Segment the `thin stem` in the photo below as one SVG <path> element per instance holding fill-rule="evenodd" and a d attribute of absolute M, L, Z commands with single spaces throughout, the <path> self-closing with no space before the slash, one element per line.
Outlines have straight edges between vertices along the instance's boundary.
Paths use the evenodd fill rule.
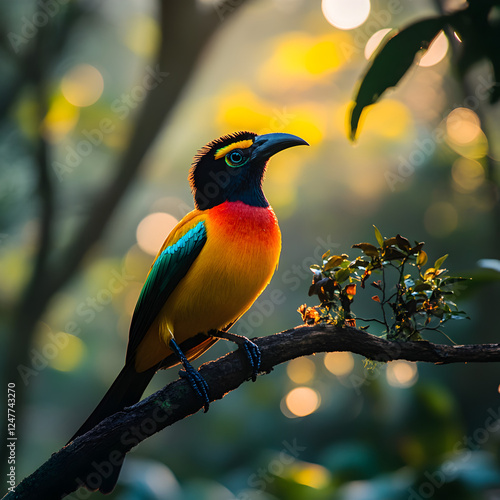
<path fill-rule="evenodd" d="M 385 308 L 386 304 L 386 285 L 385 272 L 385 268 L 386 267 L 382 266 L 382 279 L 383 283 L 382 290 L 382 299 L 381 306 L 383 319 L 383 323 L 386 327 L 386 331 L 389 332 L 389 325 L 387 320 Z"/>
<path fill-rule="evenodd" d="M 387 327 L 387 324 L 384 322 L 380 320 L 375 318 L 365 319 L 360 317 L 356 317 L 356 321 L 357 320 L 365 322 L 376 322 Z"/>

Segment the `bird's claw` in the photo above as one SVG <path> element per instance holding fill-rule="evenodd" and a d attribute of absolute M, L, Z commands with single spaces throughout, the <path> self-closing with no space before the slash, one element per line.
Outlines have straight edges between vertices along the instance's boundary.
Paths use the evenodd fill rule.
<path fill-rule="evenodd" d="M 243 345 L 251 366 L 252 368 L 252 381 L 256 382 L 257 375 L 259 371 L 261 363 L 261 352 L 258 346 L 253 342 L 247 339 L 246 339 Z"/>
<path fill-rule="evenodd" d="M 203 377 L 189 364 L 183 367 L 185 369 L 178 371 L 181 378 L 187 379 L 191 387 L 204 402 L 204 412 L 208 412 L 210 400 L 208 395 L 209 387 L 207 383 Z"/>
<path fill-rule="evenodd" d="M 204 402 L 204 411 L 207 412 L 209 407 L 210 400 L 208 394 L 209 388 L 207 383 L 197 370 L 195 370 L 173 338 L 170 341 L 170 347 L 181 362 L 184 369 L 179 372 L 180 377 L 187 379 L 191 387 Z"/>

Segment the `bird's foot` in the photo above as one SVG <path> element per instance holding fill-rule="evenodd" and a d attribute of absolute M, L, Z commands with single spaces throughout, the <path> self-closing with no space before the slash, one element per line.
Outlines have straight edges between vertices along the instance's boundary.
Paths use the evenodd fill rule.
<path fill-rule="evenodd" d="M 208 394 L 209 387 L 207 383 L 203 377 L 192 367 L 193 366 L 189 364 L 183 368 L 185 369 L 178 371 L 181 378 L 187 379 L 191 387 L 204 402 L 204 410 L 205 414 L 208 410 L 210 401 Z"/>
<path fill-rule="evenodd" d="M 247 338 L 242 345 L 246 353 L 252 368 L 252 381 L 255 382 L 260 368 L 261 362 L 261 352 L 258 346 L 253 342 L 248 339 Z"/>
<path fill-rule="evenodd" d="M 204 412 L 206 413 L 209 408 L 210 399 L 208 394 L 209 388 L 207 383 L 197 370 L 194 369 L 174 339 L 170 339 L 169 346 L 181 362 L 184 369 L 179 372 L 180 377 L 186 379 L 194 391 L 204 402 Z"/>
<path fill-rule="evenodd" d="M 249 360 L 252 370 L 252 381 L 255 382 L 261 366 L 261 351 L 257 345 L 246 337 L 226 331 L 222 331 L 210 330 L 209 335 L 217 338 L 221 338 L 236 343 L 239 348 L 243 348 Z"/>

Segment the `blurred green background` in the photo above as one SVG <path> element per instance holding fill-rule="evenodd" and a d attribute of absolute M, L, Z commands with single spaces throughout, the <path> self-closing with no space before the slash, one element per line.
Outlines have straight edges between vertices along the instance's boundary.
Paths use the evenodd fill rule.
<path fill-rule="evenodd" d="M 443 35 L 395 89 L 370 110 L 355 146 L 346 139 L 346 112 L 369 55 L 385 32 L 438 12 L 462 8 L 466 2 L 260 0 L 233 0 L 222 5 L 206 1 L 2 1 L 0 66 L 2 74 L 0 105 L 0 290 L 1 360 L 6 381 L 17 383 L 17 480 L 24 478 L 61 447 L 92 410 L 123 366 L 130 317 L 153 256 L 174 224 L 193 207 L 187 177 L 192 157 L 202 145 L 223 134 L 243 129 L 259 133 L 286 132 L 302 136 L 312 147 L 284 152 L 272 159 L 263 188 L 279 219 L 284 239 L 280 265 L 269 287 L 233 331 L 253 337 L 271 334 L 301 324 L 297 309 L 304 302 L 314 306 L 307 294 L 311 276 L 309 268 L 325 250 L 353 255 L 352 243 L 374 240 L 372 223 L 386 236 L 401 235 L 424 242 L 431 261 L 447 253 L 450 273 L 476 278 L 458 299 L 472 319 L 448 326 L 447 333 L 457 344 L 498 342 L 499 264 L 498 170 L 500 109 L 488 103 L 487 90 L 494 82 L 489 63 L 478 63 L 465 79 L 456 72 L 451 46 Z M 399 362 L 366 370 L 362 358 L 346 353 L 299 358 L 212 404 L 208 414 L 196 414 L 142 443 L 129 454 L 112 499 L 322 499 L 367 500 L 500 498 L 500 375 L 495 364 L 437 366 Z M 109 222 L 71 269 L 72 245 L 86 223 L 99 225 L 100 213 Z M 178 377 L 177 369 L 156 374 L 147 395 Z M 219 341 L 196 365 L 226 353 L 233 346 Z M 62 269 L 67 275 L 59 287 L 43 288 Z M 373 306 L 365 299 L 354 312 L 368 316 Z M 167 54 L 165 66 L 157 67 L 157 52 Z M 426 337 L 428 341 L 449 343 L 434 332 Z M 121 176 L 135 161 L 137 172 Z"/>

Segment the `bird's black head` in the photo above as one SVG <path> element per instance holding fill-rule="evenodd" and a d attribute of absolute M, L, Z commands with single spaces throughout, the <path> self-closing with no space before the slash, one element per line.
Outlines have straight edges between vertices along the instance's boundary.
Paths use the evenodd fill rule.
<path fill-rule="evenodd" d="M 201 149 L 195 157 L 190 173 L 189 178 L 194 197 L 196 208 L 204 210 L 214 207 L 226 201 L 241 201 L 252 206 L 267 207 L 268 203 L 262 191 L 262 182 L 266 166 L 269 158 L 278 152 L 290 147 L 298 145 L 307 145 L 306 141 L 296 136 L 282 133 L 273 133 L 260 136 L 250 132 L 238 132 L 234 134 L 224 136 L 211 142 Z"/>

